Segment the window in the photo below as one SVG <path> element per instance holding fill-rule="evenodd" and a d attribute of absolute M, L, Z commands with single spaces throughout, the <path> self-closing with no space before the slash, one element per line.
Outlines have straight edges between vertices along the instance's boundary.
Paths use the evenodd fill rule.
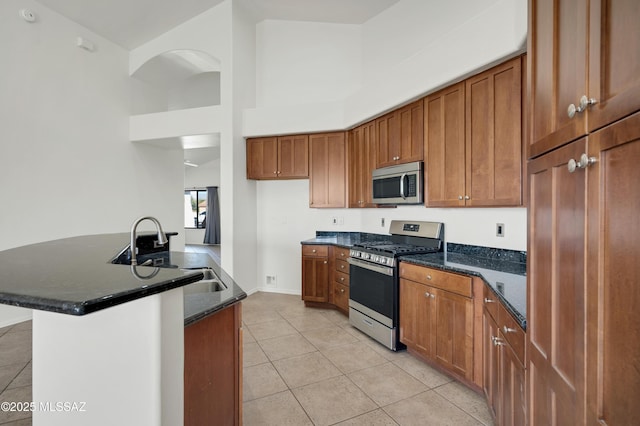
<path fill-rule="evenodd" d="M 206 224 L 207 198 L 207 190 L 185 190 L 184 195 L 184 204 L 185 217 L 184 228 L 205 228 Z"/>

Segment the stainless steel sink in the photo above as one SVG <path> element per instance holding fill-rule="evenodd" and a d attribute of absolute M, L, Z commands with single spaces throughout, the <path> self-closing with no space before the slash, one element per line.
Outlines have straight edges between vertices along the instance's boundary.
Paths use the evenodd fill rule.
<path fill-rule="evenodd" d="M 209 293 L 222 291 L 228 288 L 221 282 L 219 278 L 212 269 L 202 268 L 204 269 L 181 269 L 185 273 L 202 272 L 204 276 L 202 280 L 196 282 L 183 287 L 184 294 L 188 294 Z"/>

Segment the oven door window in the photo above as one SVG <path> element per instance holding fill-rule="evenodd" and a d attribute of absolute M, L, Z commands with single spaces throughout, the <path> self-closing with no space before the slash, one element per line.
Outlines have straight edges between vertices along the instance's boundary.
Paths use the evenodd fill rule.
<path fill-rule="evenodd" d="M 360 267 L 356 265 L 350 265 L 350 298 L 355 301 L 367 307 L 394 321 L 394 305 L 395 301 L 394 286 L 395 277 L 387 275 Z"/>

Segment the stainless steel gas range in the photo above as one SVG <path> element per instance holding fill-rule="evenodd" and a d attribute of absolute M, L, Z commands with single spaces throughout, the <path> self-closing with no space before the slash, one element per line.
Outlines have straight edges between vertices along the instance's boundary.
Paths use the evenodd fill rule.
<path fill-rule="evenodd" d="M 399 292 L 398 257 L 405 255 L 443 251 L 444 241 L 444 224 L 437 222 L 409 221 L 394 221 L 390 224 L 390 234 L 388 240 L 358 243 L 352 247 L 348 261 L 350 265 L 350 285 L 349 320 L 352 325 L 392 350 L 402 349 L 403 345 L 399 341 L 398 328 Z"/>

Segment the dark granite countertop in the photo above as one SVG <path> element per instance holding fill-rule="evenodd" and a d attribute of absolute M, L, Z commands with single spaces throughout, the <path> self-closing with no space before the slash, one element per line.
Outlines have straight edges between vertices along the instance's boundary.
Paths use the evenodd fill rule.
<path fill-rule="evenodd" d="M 428 267 L 480 277 L 496 295 L 522 327 L 526 331 L 526 252 L 467 245 L 452 243 L 446 243 L 446 252 L 421 255 L 401 256 L 400 260 Z M 318 231 L 315 238 L 303 241 L 302 244 L 333 245 L 349 248 L 355 243 L 388 239 L 388 235 L 353 232 L 340 232 Z"/>
<path fill-rule="evenodd" d="M 347 248 L 351 248 L 354 244 L 364 242 L 387 240 L 391 237 L 389 235 L 354 232 L 342 232 L 320 231 L 316 231 L 316 237 L 308 240 L 302 241 L 301 244 L 314 245 L 333 245 Z"/>
<path fill-rule="evenodd" d="M 517 262 L 482 256 L 448 251 L 436 253 L 419 255 L 401 256 L 400 260 L 406 262 L 452 272 L 481 277 L 485 283 L 501 301 L 506 308 L 526 331 L 526 263 Z"/>
<path fill-rule="evenodd" d="M 171 252 L 171 259 L 172 263 L 179 264 L 181 268 L 200 268 L 204 267 L 212 269 L 226 288 L 221 291 L 214 291 L 210 289 L 205 289 L 197 283 L 192 286 L 188 285 L 184 286 L 184 308 L 185 326 L 192 324 L 247 297 L 246 293 L 235 282 L 212 257 L 207 254 L 195 253 Z"/>
<path fill-rule="evenodd" d="M 244 291 L 207 255 L 174 252 L 170 253 L 171 263 L 160 267 L 111 264 L 111 260 L 129 244 L 129 233 L 81 236 L 51 241 L 0 251 L 0 303 L 9 305 L 74 315 L 84 315 L 127 302 L 187 285 L 201 280 L 203 274 L 200 270 L 186 271 L 180 269 L 211 267 L 219 276 L 228 289 L 212 298 L 205 296 L 210 303 L 188 301 L 185 296 L 185 323 L 194 322 L 245 297 Z"/>

